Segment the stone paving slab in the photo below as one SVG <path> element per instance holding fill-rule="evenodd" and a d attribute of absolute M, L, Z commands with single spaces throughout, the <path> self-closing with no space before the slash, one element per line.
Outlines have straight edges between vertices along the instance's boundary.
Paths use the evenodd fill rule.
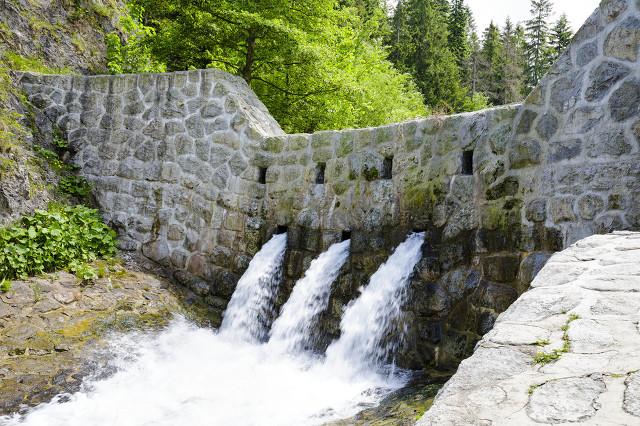
<path fill-rule="evenodd" d="M 479 343 L 473 356 L 462 362 L 457 372 L 438 394 L 433 406 L 416 424 L 422 426 L 573 424 L 596 425 L 640 425 L 640 233 L 618 232 L 613 234 L 593 236 L 580 241 L 552 257 L 533 282 L 530 289 L 498 318 L 494 328 Z"/>

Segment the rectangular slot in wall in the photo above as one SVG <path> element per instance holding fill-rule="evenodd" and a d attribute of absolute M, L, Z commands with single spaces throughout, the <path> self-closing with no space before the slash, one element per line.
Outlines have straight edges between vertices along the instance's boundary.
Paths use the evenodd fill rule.
<path fill-rule="evenodd" d="M 383 162 L 383 165 L 381 178 L 384 179 L 392 179 L 393 169 L 393 157 L 386 157 Z"/>
<path fill-rule="evenodd" d="M 469 151 L 464 151 L 462 157 L 462 174 L 465 175 L 473 175 L 474 172 L 473 167 L 473 150 L 467 150 Z"/>
<path fill-rule="evenodd" d="M 260 167 L 259 169 L 258 178 L 258 182 L 261 184 L 266 184 L 266 180 L 267 168 L 265 167 Z"/>
<path fill-rule="evenodd" d="M 316 170 L 315 183 L 318 184 L 324 184 L 325 182 L 325 174 L 326 164 L 324 163 L 318 163 L 316 166 Z"/>

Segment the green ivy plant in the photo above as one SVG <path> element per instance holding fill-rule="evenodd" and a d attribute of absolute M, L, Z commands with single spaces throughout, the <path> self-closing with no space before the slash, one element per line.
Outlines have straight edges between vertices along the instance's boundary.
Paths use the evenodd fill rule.
<path fill-rule="evenodd" d="M 0 280 L 0 292 L 5 293 L 9 292 L 11 289 L 11 285 L 12 287 L 11 281 L 3 278 L 4 279 Z"/>
<path fill-rule="evenodd" d="M 84 198 L 88 196 L 91 192 L 92 187 L 83 177 L 74 175 L 60 177 L 59 186 L 60 191 L 68 195 L 80 198 Z"/>
<path fill-rule="evenodd" d="M 25 217 L 15 226 L 0 228 L 0 277 L 7 279 L 21 278 L 62 269 L 67 269 L 85 276 L 91 275 L 89 270 L 83 270 L 82 265 L 100 258 L 109 258 L 116 254 L 116 233 L 103 223 L 97 211 L 80 205 L 71 206 L 51 205 L 47 211 L 37 210 L 33 216 Z"/>
<path fill-rule="evenodd" d="M 69 267 L 70 270 L 75 273 L 76 277 L 84 283 L 91 282 L 99 278 L 98 272 L 90 264 L 84 263 L 73 262 Z"/>
<path fill-rule="evenodd" d="M 77 175 L 78 167 L 72 164 L 65 163 L 57 152 L 38 146 L 34 146 L 35 152 L 39 154 L 60 176 L 58 189 L 62 193 L 76 198 L 83 199 L 90 195 L 92 188 L 85 178 Z M 55 135 L 53 142 L 58 151 L 65 152 L 68 148 L 68 141 L 61 136 Z"/>

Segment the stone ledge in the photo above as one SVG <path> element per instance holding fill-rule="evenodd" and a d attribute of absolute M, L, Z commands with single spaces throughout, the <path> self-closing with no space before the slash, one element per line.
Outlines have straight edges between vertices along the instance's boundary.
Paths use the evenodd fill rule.
<path fill-rule="evenodd" d="M 509 309 L 499 316 L 494 328 L 479 343 L 473 356 L 462 362 L 457 372 L 438 394 L 433 406 L 417 424 L 421 426 L 432 425 L 523 425 L 576 423 L 590 425 L 628 425 L 640 423 L 640 401 L 638 371 L 640 367 L 640 328 L 640 233 L 618 232 L 607 235 L 596 235 L 580 241 L 552 257 L 533 282 L 532 289 L 521 296 Z"/>

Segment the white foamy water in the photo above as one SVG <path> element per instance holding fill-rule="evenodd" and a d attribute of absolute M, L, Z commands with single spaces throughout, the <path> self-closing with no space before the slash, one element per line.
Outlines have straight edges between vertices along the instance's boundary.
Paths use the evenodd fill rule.
<path fill-rule="evenodd" d="M 246 271 L 239 281 L 225 312 L 220 330 L 226 337 L 249 342 L 263 340 L 267 335 L 272 317 L 274 313 L 274 303 L 277 293 L 277 289 L 281 279 L 282 265 L 286 248 L 287 234 L 283 233 L 272 237 L 252 259 Z"/>
<path fill-rule="evenodd" d="M 211 330 L 198 328 L 178 318 L 164 331 L 155 335 L 124 337 L 113 344 L 127 352 L 134 348 L 134 356 L 130 354 L 119 362 L 119 371 L 109 378 L 89 383 L 88 390 L 68 396 L 68 401 L 63 403 L 50 402 L 33 409 L 26 417 L 0 418 L 0 425 L 7 426 L 241 426 L 297 426 L 316 425 L 354 415 L 364 407 L 376 403 L 389 392 L 404 385 L 402 380 L 370 374 L 357 377 L 342 377 L 320 360 L 304 361 L 282 356 L 270 350 L 268 345 L 228 340 Z"/>
<path fill-rule="evenodd" d="M 386 339 L 395 321 L 399 319 L 406 292 L 406 286 L 416 265 L 422 257 L 421 248 L 424 241 L 424 233 L 413 233 L 404 242 L 399 245 L 388 259 L 371 277 L 368 285 L 361 290 L 361 295 L 346 308 L 341 321 L 341 337 L 329 346 L 326 353 L 327 363 L 342 371 L 351 371 L 356 374 L 378 368 L 396 348 L 398 340 L 401 336 L 395 336 L 396 339 Z"/>
<path fill-rule="evenodd" d="M 313 344 L 311 340 L 318 315 L 327 308 L 331 291 L 331 285 L 337 277 L 340 270 L 348 258 L 349 252 L 350 240 L 334 244 L 317 258 L 312 261 L 303 278 L 297 281 L 288 300 L 282 309 L 280 315 L 274 323 L 271 330 L 269 344 L 278 350 L 292 353 L 296 353 L 306 349 Z"/>
<path fill-rule="evenodd" d="M 275 235 L 255 257 L 240 282 L 225 315 L 221 332 L 199 328 L 180 318 L 175 319 L 165 331 L 146 334 L 135 333 L 121 336 L 112 341 L 116 372 L 106 379 L 86 379 L 81 390 L 75 394 L 60 396 L 21 415 L 0 417 L 0 426 L 303 426 L 311 426 L 351 417 L 363 409 L 377 404 L 385 396 L 404 385 L 408 377 L 401 373 L 387 374 L 382 362 L 393 348 L 385 338 L 398 318 L 406 284 L 420 256 L 424 234 L 412 234 L 375 273 L 357 300 L 348 306 L 341 323 L 342 337 L 329 347 L 326 358 L 308 356 L 299 347 L 311 329 L 316 316 L 326 306 L 332 282 L 348 255 L 348 242 L 336 244 L 314 261 L 303 279 L 299 281 L 273 332 L 273 338 L 291 349 L 291 354 L 283 357 L 280 345 L 259 342 L 264 336 L 279 282 L 287 235 Z"/>

